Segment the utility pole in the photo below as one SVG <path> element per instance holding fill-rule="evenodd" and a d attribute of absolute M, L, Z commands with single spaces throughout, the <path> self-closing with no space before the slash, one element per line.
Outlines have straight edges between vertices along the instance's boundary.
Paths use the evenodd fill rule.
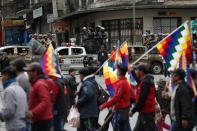
<path fill-rule="evenodd" d="M 57 5 L 57 0 L 52 0 L 52 4 L 53 12 L 54 19 L 57 19 L 58 18 Z"/>
<path fill-rule="evenodd" d="M 135 37 L 136 33 L 136 13 L 135 6 L 136 0 L 132 0 L 133 4 L 132 3 L 133 11 L 133 45 L 137 44 L 136 43 L 136 35 Z"/>
<path fill-rule="evenodd" d="M 29 7 L 31 10 L 32 6 L 32 0 L 29 0 Z"/>
<path fill-rule="evenodd" d="M 5 1 L 1 0 L 1 17 L 2 19 L 1 23 L 2 37 L 2 43 L 4 46 L 4 19 L 3 10 L 4 2 Z"/>

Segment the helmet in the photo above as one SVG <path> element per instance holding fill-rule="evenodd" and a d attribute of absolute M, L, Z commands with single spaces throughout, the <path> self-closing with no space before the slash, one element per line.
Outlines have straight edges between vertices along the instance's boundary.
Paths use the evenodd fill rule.
<path fill-rule="evenodd" d="M 83 30 L 86 30 L 87 28 L 88 27 L 83 27 Z"/>

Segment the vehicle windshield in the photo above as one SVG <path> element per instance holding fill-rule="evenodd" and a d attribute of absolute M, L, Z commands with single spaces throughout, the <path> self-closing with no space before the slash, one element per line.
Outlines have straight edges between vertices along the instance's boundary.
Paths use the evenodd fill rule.
<path fill-rule="evenodd" d="M 72 48 L 72 55 L 79 55 L 83 53 L 83 50 L 80 48 Z"/>
<path fill-rule="evenodd" d="M 66 49 L 62 49 L 58 51 L 58 54 L 61 55 L 68 55 L 69 53 L 69 52 L 68 48 L 64 48 Z"/>
<path fill-rule="evenodd" d="M 141 54 L 145 53 L 145 48 L 143 47 L 135 47 L 135 54 Z"/>
<path fill-rule="evenodd" d="M 152 54 L 159 54 L 158 50 L 156 48 L 154 49 L 149 53 Z"/>

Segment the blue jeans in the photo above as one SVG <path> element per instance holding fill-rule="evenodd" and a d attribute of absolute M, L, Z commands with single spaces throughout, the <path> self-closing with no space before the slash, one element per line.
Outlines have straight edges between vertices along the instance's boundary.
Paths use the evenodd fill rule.
<path fill-rule="evenodd" d="M 32 131 L 32 127 L 31 126 L 32 123 L 30 119 L 29 118 L 26 122 L 26 130 L 24 131 Z"/>
<path fill-rule="evenodd" d="M 171 127 L 170 131 L 192 131 L 192 129 L 191 128 L 187 128 L 185 129 L 177 126 L 177 122 L 175 121 L 174 121 L 171 126 Z"/>
<path fill-rule="evenodd" d="M 53 123 L 54 125 L 54 131 L 64 131 L 65 118 L 64 117 L 66 116 L 58 115 L 54 115 Z"/>
<path fill-rule="evenodd" d="M 53 125 L 52 121 L 53 123 L 52 119 L 48 119 L 50 120 L 45 120 L 39 121 L 35 123 L 32 124 L 32 131 L 51 131 L 52 127 L 53 129 Z"/>
<path fill-rule="evenodd" d="M 26 129 L 28 128 L 25 127 L 22 128 L 18 130 L 21 131 L 27 131 L 31 131 Z"/>
<path fill-rule="evenodd" d="M 112 122 L 113 131 L 131 131 L 131 129 L 129 121 L 129 116 L 124 117 L 127 119 L 121 119 L 122 116 L 119 115 L 124 115 L 116 112 L 113 117 Z M 125 114 L 128 115 L 128 114 L 129 113 Z"/>
<path fill-rule="evenodd" d="M 176 121 L 173 121 L 171 127 L 170 131 L 176 131 Z"/>
<path fill-rule="evenodd" d="M 102 76 L 103 74 L 103 67 L 99 72 L 99 76 Z M 101 62 L 100 65 L 100 67 L 105 63 L 103 62 Z"/>
<path fill-rule="evenodd" d="M 196 131 L 197 131 L 197 114 L 196 116 Z"/>

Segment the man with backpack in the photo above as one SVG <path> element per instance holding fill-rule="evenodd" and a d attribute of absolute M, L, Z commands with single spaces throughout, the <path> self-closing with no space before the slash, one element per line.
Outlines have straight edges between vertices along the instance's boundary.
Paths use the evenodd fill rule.
<path fill-rule="evenodd" d="M 53 117 L 52 108 L 52 97 L 51 91 L 52 93 L 52 87 L 54 86 L 54 82 L 46 76 L 43 72 L 42 68 L 39 63 L 33 63 L 23 69 L 28 72 L 29 79 L 31 83 L 32 87 L 30 90 L 29 99 L 29 111 L 27 111 L 26 117 L 32 120 L 32 131 L 50 131 L 52 127 L 52 121 Z"/>
<path fill-rule="evenodd" d="M 77 86 L 80 84 L 76 82 L 76 77 L 75 79 L 76 71 L 74 68 L 70 68 L 69 70 L 69 74 L 63 79 L 66 81 L 68 88 L 70 102 L 70 106 L 73 106 L 71 105 L 75 104 L 75 98 L 76 98 L 75 94 L 77 90 Z"/>
<path fill-rule="evenodd" d="M 52 81 L 53 79 L 55 84 L 53 87 L 53 113 L 54 117 L 53 121 L 54 127 L 54 131 L 64 131 L 64 125 L 66 117 L 66 115 L 69 109 L 67 108 L 69 108 L 68 99 L 67 100 L 68 95 L 64 80 L 62 78 L 54 77 L 55 76 L 51 77 Z"/>

